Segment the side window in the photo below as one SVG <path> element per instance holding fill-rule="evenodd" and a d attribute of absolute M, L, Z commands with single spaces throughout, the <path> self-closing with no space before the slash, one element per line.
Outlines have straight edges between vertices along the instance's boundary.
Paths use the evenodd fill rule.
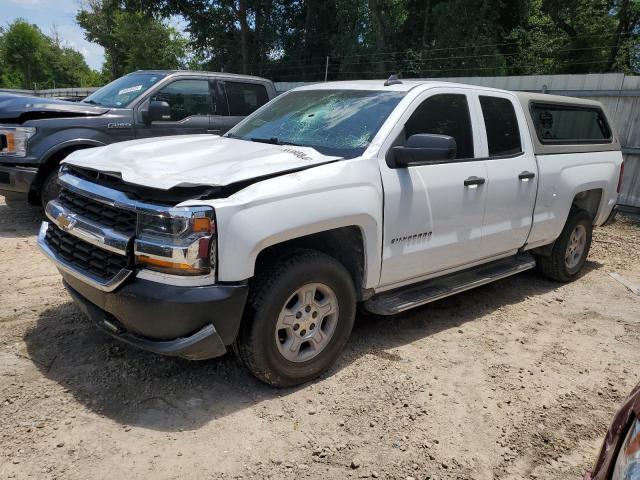
<path fill-rule="evenodd" d="M 209 88 L 209 84 L 207 80 L 196 80 L 186 79 L 184 80 L 178 80 L 168 85 L 152 95 L 151 100 L 164 101 L 169 103 L 171 111 L 171 121 L 179 121 L 191 116 L 203 116 L 210 115 L 211 105 L 211 96 Z"/>
<path fill-rule="evenodd" d="M 485 96 L 480 96 L 480 102 L 484 119 L 490 157 L 497 156 L 514 155 L 522 152 L 520 133 L 519 126 L 514 107 L 511 101 L 504 98 Z"/>
<path fill-rule="evenodd" d="M 225 81 L 224 84 L 228 104 L 229 116 L 247 116 L 269 101 L 268 95 L 265 86 L 259 84 Z"/>
<path fill-rule="evenodd" d="M 609 143 L 613 137 L 603 112 L 598 108 L 555 104 L 532 103 L 531 112 L 538 137 L 541 143 L 558 144 L 597 143 Z"/>
<path fill-rule="evenodd" d="M 465 95 L 457 94 L 439 94 L 426 99 L 414 112 L 405 125 L 405 134 L 407 139 L 412 135 L 421 133 L 438 134 L 450 136 L 456 140 L 457 148 L 456 159 L 474 158 L 473 135 L 468 103 Z"/>

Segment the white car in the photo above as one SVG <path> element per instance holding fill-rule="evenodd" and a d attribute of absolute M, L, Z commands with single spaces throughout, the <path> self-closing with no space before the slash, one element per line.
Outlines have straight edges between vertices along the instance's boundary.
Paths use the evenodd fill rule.
<path fill-rule="evenodd" d="M 123 341 L 159 353 L 199 360 L 219 356 L 232 348 L 257 378 L 276 386 L 296 385 L 318 376 L 335 361 L 351 334 L 357 303 L 375 314 L 390 315 L 532 268 L 553 279 L 568 282 L 581 271 L 590 248 L 592 228 L 606 222 L 615 205 L 622 175 L 621 149 L 601 104 L 592 101 L 439 82 L 389 80 L 327 83 L 297 88 L 275 98 L 221 137 L 198 135 L 132 141 L 76 152 L 65 160 L 60 175 L 62 194 L 48 204 L 38 243 L 56 264 L 72 297 L 96 324 Z"/>

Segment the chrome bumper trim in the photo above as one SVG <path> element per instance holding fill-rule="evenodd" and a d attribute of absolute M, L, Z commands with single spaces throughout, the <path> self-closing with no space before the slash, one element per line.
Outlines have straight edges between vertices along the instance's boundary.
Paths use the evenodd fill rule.
<path fill-rule="evenodd" d="M 95 246 L 123 256 L 127 256 L 127 247 L 131 238 L 107 227 L 102 226 L 77 214 L 61 205 L 57 200 L 52 200 L 47 205 L 45 209 L 46 216 L 63 231 Z"/>
<path fill-rule="evenodd" d="M 74 192 L 86 197 L 113 207 L 133 211 L 160 213 L 168 211 L 171 207 L 157 205 L 141 202 L 130 198 L 123 192 L 91 182 L 67 173 L 61 173 L 58 178 L 58 182 L 64 187 Z"/>
<path fill-rule="evenodd" d="M 82 281 L 99 290 L 106 292 L 112 292 L 122 284 L 133 272 L 128 269 L 121 269 L 113 278 L 106 281 L 88 272 L 79 269 L 71 263 L 60 257 L 48 246 L 45 238 L 49 223 L 45 221 L 42 224 L 38 235 L 37 244 L 46 256 L 52 260 L 58 269 Z"/>

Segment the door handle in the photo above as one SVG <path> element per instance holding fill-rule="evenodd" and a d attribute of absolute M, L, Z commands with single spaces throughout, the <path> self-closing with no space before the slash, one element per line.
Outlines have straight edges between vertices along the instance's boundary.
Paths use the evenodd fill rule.
<path fill-rule="evenodd" d="M 485 179 L 480 177 L 474 176 L 472 176 L 464 180 L 464 186 L 467 187 L 476 187 L 485 183 Z"/>
<path fill-rule="evenodd" d="M 535 173 L 527 171 L 525 171 L 519 174 L 519 180 L 523 181 L 527 181 L 531 179 L 535 178 Z"/>

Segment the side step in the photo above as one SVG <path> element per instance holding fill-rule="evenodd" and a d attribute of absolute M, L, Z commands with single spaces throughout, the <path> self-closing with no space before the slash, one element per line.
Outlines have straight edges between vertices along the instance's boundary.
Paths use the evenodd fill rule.
<path fill-rule="evenodd" d="M 364 307 L 370 312 L 381 315 L 393 315 L 440 299 L 467 290 L 531 269 L 535 267 L 535 260 L 530 254 L 524 253 L 516 256 L 503 259 L 477 266 L 472 268 L 422 282 L 418 284 L 414 284 L 378 294 L 366 301 Z"/>

